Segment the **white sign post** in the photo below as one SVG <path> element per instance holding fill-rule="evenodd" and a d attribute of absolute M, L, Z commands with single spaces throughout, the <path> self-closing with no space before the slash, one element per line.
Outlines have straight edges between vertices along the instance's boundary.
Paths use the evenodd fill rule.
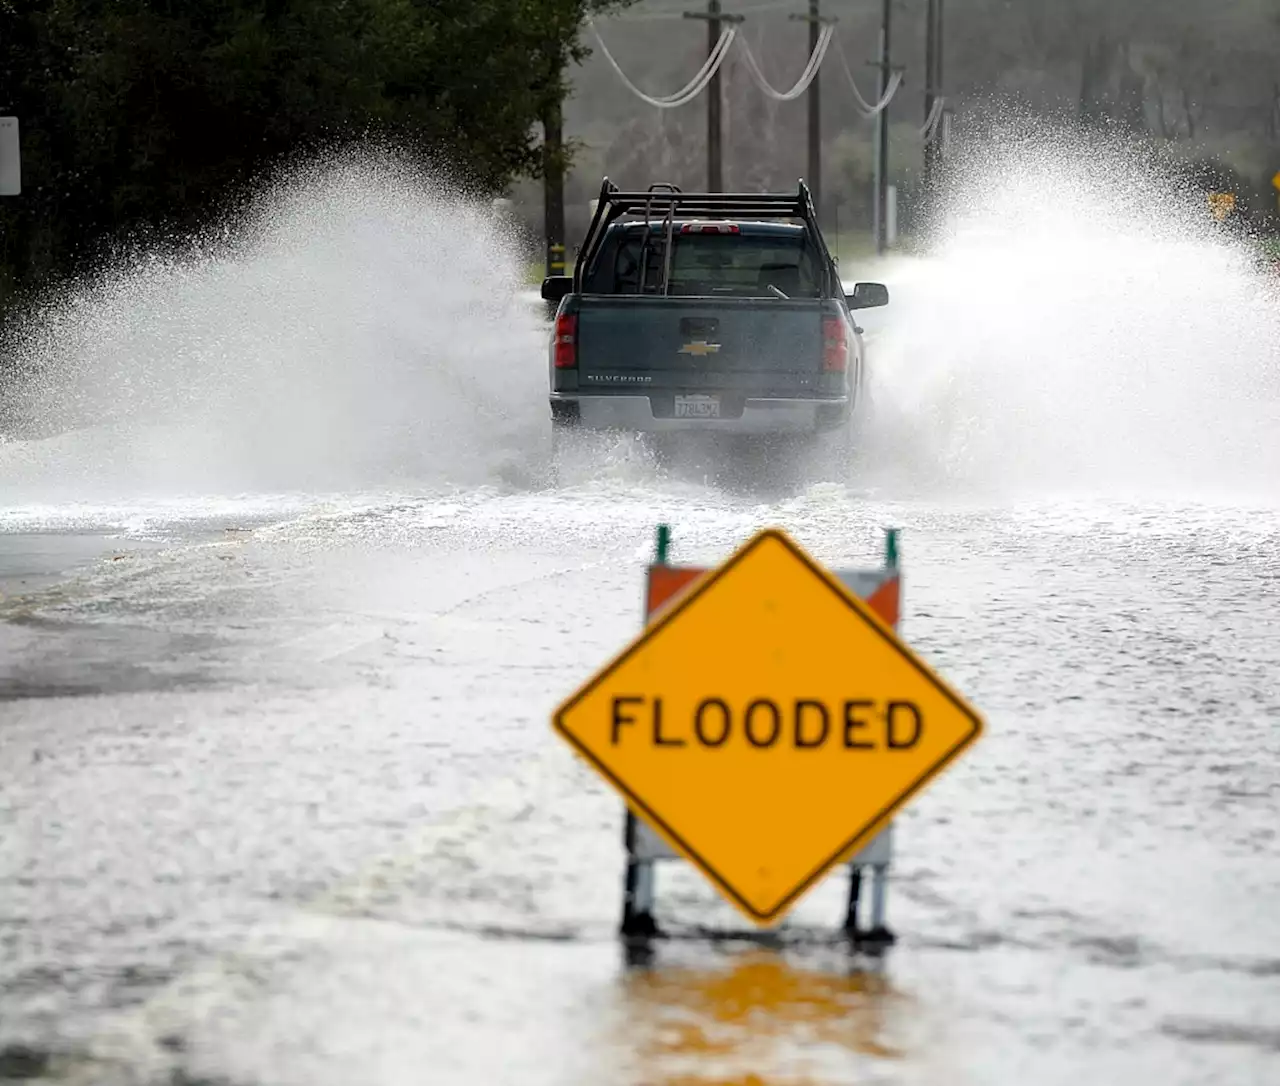
<path fill-rule="evenodd" d="M 17 117 L 0 117 L 0 196 L 15 196 L 21 194 L 21 171 L 19 129 L 19 122 Z"/>

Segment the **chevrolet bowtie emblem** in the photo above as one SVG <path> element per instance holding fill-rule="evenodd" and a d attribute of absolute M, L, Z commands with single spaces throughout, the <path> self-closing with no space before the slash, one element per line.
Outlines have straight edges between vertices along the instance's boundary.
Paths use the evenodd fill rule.
<path fill-rule="evenodd" d="M 685 344 L 679 349 L 679 353 L 695 355 L 700 357 L 719 352 L 721 344 L 716 343 L 710 343 L 704 340 L 698 340 Z"/>

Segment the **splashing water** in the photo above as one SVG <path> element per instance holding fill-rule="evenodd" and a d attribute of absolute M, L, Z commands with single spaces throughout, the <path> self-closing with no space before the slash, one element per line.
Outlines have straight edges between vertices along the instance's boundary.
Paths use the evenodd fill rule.
<path fill-rule="evenodd" d="M 43 502 L 178 494 L 338 490 L 385 486 L 543 485 L 547 446 L 545 336 L 538 310 L 520 291 L 520 258 L 484 207 L 396 160 L 365 153 L 299 171 L 262 195 L 241 230 L 215 243 L 193 241 L 183 253 L 128 260 L 50 303 L 29 325 L 16 360 L 24 379 L 8 396 L 25 425 L 52 437 L 0 443 L 0 471 L 7 499 Z M 992 143 L 957 166 L 944 230 L 934 256 L 896 261 L 884 274 L 895 294 L 890 310 L 865 315 L 867 325 L 884 327 L 871 347 L 875 407 L 860 460 L 843 472 L 825 464 L 814 472 L 898 496 L 1129 492 L 1278 495 L 1280 482 L 1280 301 L 1241 246 L 1224 240 L 1197 202 L 1118 147 L 1042 131 Z M 621 452 L 599 451 L 568 481 L 654 482 L 655 468 L 624 444 Z"/>
<path fill-rule="evenodd" d="M 926 260 L 906 260 L 889 272 L 894 291 L 892 322 L 874 350 L 877 416 L 872 449 L 873 475 L 954 494 L 982 492 L 1060 492 L 1280 496 L 1280 292 L 1253 263 L 1243 244 L 1229 241 L 1205 213 L 1202 194 L 1182 192 L 1116 146 L 1040 131 L 1030 140 L 995 143 L 960 167 L 936 254 Z"/>
<path fill-rule="evenodd" d="M 90 285 L 65 294 L 30 322 L 18 354 L 22 383 L 16 391 L 25 426 L 54 436 L 0 445 L 0 466 L 8 495 L 71 497 L 284 489 L 328 490 L 403 480 L 468 485 L 526 471 L 545 431 L 543 335 L 535 308 L 521 294 L 518 250 L 482 205 L 450 194 L 433 178 L 396 161 L 365 155 L 299 171 L 262 196 L 241 231 L 215 245 L 194 241 L 179 255 L 143 257 L 107 269 Z"/>

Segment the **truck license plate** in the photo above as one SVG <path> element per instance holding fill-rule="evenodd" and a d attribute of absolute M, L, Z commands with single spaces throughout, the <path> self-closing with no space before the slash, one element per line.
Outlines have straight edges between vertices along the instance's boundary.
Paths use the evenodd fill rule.
<path fill-rule="evenodd" d="M 700 395 L 676 395 L 674 403 L 675 418 L 718 418 L 720 414 L 720 400 L 718 396 Z"/>

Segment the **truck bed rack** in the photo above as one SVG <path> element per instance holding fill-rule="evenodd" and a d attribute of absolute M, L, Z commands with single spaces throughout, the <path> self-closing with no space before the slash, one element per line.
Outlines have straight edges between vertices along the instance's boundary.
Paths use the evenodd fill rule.
<path fill-rule="evenodd" d="M 629 215 L 642 216 L 646 228 L 644 245 L 648 246 L 655 214 L 660 215 L 664 249 L 663 294 L 666 289 L 674 221 L 676 217 L 718 217 L 799 218 L 807 227 L 823 259 L 823 266 L 832 274 L 833 263 L 821 235 L 809 188 L 801 179 L 795 192 L 786 193 L 732 193 L 684 192 L 674 185 L 663 183 L 652 185 L 646 191 L 622 191 L 606 177 L 602 183 L 596 209 L 580 250 L 582 258 L 575 262 L 574 291 L 582 292 L 584 273 L 604 233 L 615 221 Z M 647 261 L 642 258 L 641 267 L 647 269 Z"/>

